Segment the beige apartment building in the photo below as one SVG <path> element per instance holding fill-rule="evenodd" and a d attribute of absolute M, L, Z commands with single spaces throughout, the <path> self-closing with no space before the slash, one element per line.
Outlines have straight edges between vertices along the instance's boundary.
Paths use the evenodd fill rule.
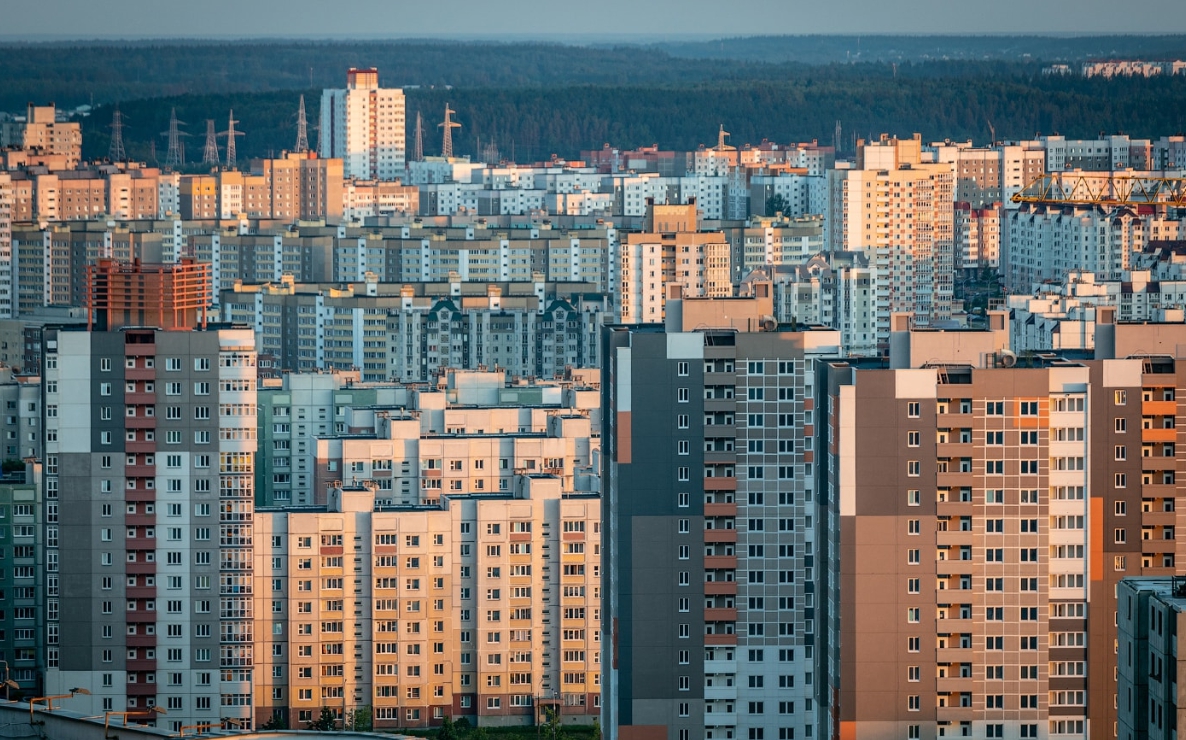
<path fill-rule="evenodd" d="M 1186 325 L 1115 324 L 1113 309 L 1102 307 L 1095 354 L 1063 353 L 1019 359 L 1010 354 L 1004 313 L 990 313 L 988 332 L 906 331 L 905 316 L 896 316 L 889 367 L 873 361 L 837 361 L 827 370 L 822 437 L 827 440 L 821 485 L 836 504 L 821 524 L 834 567 L 825 587 L 827 682 L 834 736 L 848 740 L 875 738 L 1073 738 L 1115 736 L 1117 717 L 1117 584 L 1127 576 L 1179 574 L 1176 527 L 1180 457 L 1176 454 L 1183 371 L 1181 353 Z"/>
<path fill-rule="evenodd" d="M 302 727 L 327 707 L 349 724 L 352 711 L 370 705 L 376 728 L 427 727 L 464 717 L 476 725 L 531 725 L 546 707 L 567 722 L 590 725 L 600 708 L 600 496 L 563 493 L 560 479 L 546 473 L 515 475 L 511 489 L 495 495 L 464 493 L 445 496 L 430 506 L 397 507 L 380 504 L 373 486 L 342 485 L 333 489 L 326 507 L 257 511 L 256 623 L 257 651 L 254 715 L 257 724 L 282 716 L 290 727 Z"/>
<path fill-rule="evenodd" d="M 470 407 L 445 408 L 443 394 L 416 394 L 416 410 L 399 409 L 350 410 L 348 424 L 374 424 L 374 434 L 328 436 L 314 440 L 316 454 L 312 485 L 313 501 L 321 502 L 336 480 L 353 484 L 374 483 L 377 497 L 386 505 L 436 503 L 442 496 L 464 492 L 504 494 L 511 489 L 515 476 L 541 473 L 556 476 L 565 492 L 596 490 L 597 484 L 592 467 L 601 441 L 592 434 L 590 416 L 569 409 L 520 407 L 492 408 Z M 433 415 L 445 421 L 443 429 L 432 423 Z"/>
<path fill-rule="evenodd" d="M 694 200 L 685 205 L 661 205 L 648 198 L 646 223 L 642 232 L 627 234 L 625 243 L 621 246 L 620 291 L 620 321 L 627 324 L 654 323 L 663 321 L 668 285 L 681 285 L 687 296 L 723 297 L 732 295 L 730 263 L 731 247 L 723 232 L 700 232 L 697 209 Z"/>
<path fill-rule="evenodd" d="M 81 125 L 77 122 L 60 122 L 56 120 L 56 110 L 54 105 L 38 106 L 29 102 L 24 121 L 7 122 L 0 126 L 0 148 L 14 147 L 18 149 L 35 153 L 39 156 L 47 155 L 63 157 L 63 169 L 72 169 L 77 166 L 81 159 Z"/>
<path fill-rule="evenodd" d="M 857 169 L 836 171 L 828 217 L 832 222 L 833 248 L 863 252 L 885 278 L 890 290 L 890 309 L 894 312 L 909 312 L 921 326 L 950 319 L 954 268 L 954 198 L 955 178 L 950 164 L 922 161 L 921 139 L 917 134 L 910 140 L 901 140 L 883 135 L 878 142 L 858 142 Z"/>

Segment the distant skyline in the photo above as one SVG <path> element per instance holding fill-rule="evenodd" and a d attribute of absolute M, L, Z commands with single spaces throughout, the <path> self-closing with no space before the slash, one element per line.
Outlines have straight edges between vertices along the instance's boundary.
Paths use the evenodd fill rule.
<path fill-rule="evenodd" d="M 1186 32 L 1186 8 L 1181 0 L 1146 0 L 1134 9 L 1121 7 L 1113 0 L 909 0 L 830 0 L 826 2 L 795 0 L 739 0 L 725 5 L 715 0 L 602 0 L 594 5 L 568 0 L 442 0 L 430 3 L 408 0 L 355 0 L 342 4 L 313 0 L 209 0 L 193 3 L 152 0 L 45 0 L 6 3 L 0 39 L 44 39 L 234 37 L 394 38 L 410 36 L 549 38 L 565 41 L 694 35 L 702 37 L 794 34 L 1129 34 Z"/>

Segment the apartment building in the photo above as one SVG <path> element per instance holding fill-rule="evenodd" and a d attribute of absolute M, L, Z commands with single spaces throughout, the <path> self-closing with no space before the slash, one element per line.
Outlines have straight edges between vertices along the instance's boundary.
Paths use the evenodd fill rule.
<path fill-rule="evenodd" d="M 1186 578 L 1137 577 L 1124 579 L 1118 586 L 1118 719 L 1114 736 L 1126 740 L 1148 738 L 1152 740 L 1168 740 L 1176 735 L 1176 729 L 1186 720 L 1177 689 L 1184 679 L 1180 666 L 1177 635 L 1186 627 L 1183 617 L 1186 608 Z"/>
<path fill-rule="evenodd" d="M 701 231 L 695 202 L 680 206 L 659 204 L 647 201 L 647 223 L 642 232 L 628 234 L 621 250 L 620 322 L 630 324 L 659 322 L 663 320 L 665 301 L 670 286 L 679 285 L 690 296 L 728 296 L 732 294 L 730 260 L 731 248 L 723 233 Z"/>
<path fill-rule="evenodd" d="M 449 494 L 430 506 L 383 505 L 372 486 L 341 485 L 333 489 L 325 506 L 300 509 L 262 509 L 256 513 L 256 633 L 258 641 L 254 717 L 259 724 L 277 716 L 296 728 L 318 717 L 324 706 L 346 721 L 355 709 L 371 706 L 376 728 L 429 727 L 465 717 L 474 725 L 530 725 L 543 719 L 544 708 L 567 723 L 590 724 L 600 710 L 600 501 L 596 493 L 565 493 L 558 478 L 544 473 L 516 475 L 507 492 Z"/>
<path fill-rule="evenodd" d="M 877 356 L 888 346 L 889 331 L 888 292 L 876 268 L 871 266 L 864 254 L 857 252 L 818 253 L 796 266 L 774 266 L 769 272 L 774 288 L 775 310 L 774 316 L 780 323 L 821 326 L 838 330 L 841 334 L 841 345 L 848 356 Z"/>
<path fill-rule="evenodd" d="M 774 310 L 770 283 L 754 282 L 747 296 L 726 299 L 668 298 L 665 325 L 607 327 L 606 332 L 608 376 L 603 384 L 606 431 L 603 460 L 603 519 L 610 534 L 604 549 L 603 629 L 614 651 L 604 664 L 602 725 L 610 738 L 779 738 L 827 736 L 820 704 L 822 603 L 817 602 L 827 558 L 817 559 L 817 526 L 823 499 L 815 486 L 815 380 L 821 361 L 839 355 L 840 333 L 829 330 L 789 331 L 768 320 Z"/>
<path fill-rule="evenodd" d="M 275 356 L 283 369 L 300 371 L 361 369 L 363 381 L 426 381 L 444 368 L 472 369 L 497 367 L 519 376 L 554 377 L 569 367 L 597 367 L 601 353 L 597 339 L 601 323 L 611 312 L 610 297 L 589 283 L 548 283 L 537 273 L 530 282 L 466 283 L 451 275 L 447 283 L 392 284 L 375 282 L 371 275 L 362 283 L 298 284 L 285 279 L 278 285 L 238 285 L 221 293 L 222 317 L 255 326 L 262 351 Z"/>
<path fill-rule="evenodd" d="M 169 729 L 224 718 L 250 721 L 252 701 L 252 515 L 256 443 L 254 338 L 249 328 L 202 326 L 195 292 L 178 285 L 153 315 L 137 314 L 135 293 L 113 290 L 106 301 L 91 304 L 93 320 L 106 331 L 48 327 L 43 331 L 43 407 L 40 421 L 45 433 L 46 607 L 45 691 L 59 695 L 79 685 L 92 692 L 74 703 L 88 714 L 163 707 L 169 715 L 158 720 Z M 150 280 L 159 272 L 144 266 Z"/>
<path fill-rule="evenodd" d="M 955 267 L 966 275 L 973 276 L 979 271 L 987 269 L 998 269 L 1001 265 L 1001 219 L 1003 210 L 1000 203 L 992 203 L 983 208 L 973 208 L 968 202 L 957 202 L 955 206 L 953 228 L 956 242 L 954 251 Z"/>
<path fill-rule="evenodd" d="M 15 261 L 13 251 L 12 215 L 14 200 L 14 194 L 11 177 L 6 173 L 0 173 L 0 318 L 12 318 L 16 313 L 16 297 L 13 290 Z"/>
<path fill-rule="evenodd" d="M 398 88 L 380 88 L 377 69 L 352 69 L 347 72 L 347 86 L 343 89 L 325 89 L 322 95 L 319 149 L 322 159 L 334 158 L 343 160 L 343 175 L 348 178 L 389 180 L 403 177 L 406 157 L 405 107 L 404 92 Z"/>
<path fill-rule="evenodd" d="M 827 216 L 837 249 L 866 252 L 883 276 L 890 289 L 891 312 L 910 312 L 921 326 L 950 320 L 954 269 L 954 198 L 955 178 L 950 163 L 923 162 L 921 138 L 901 140 L 883 135 L 878 142 L 859 142 L 856 169 L 836 170 Z"/>
<path fill-rule="evenodd" d="M 14 681 L 17 688 L 5 685 L 5 698 L 15 697 L 17 691 L 26 696 L 39 696 L 43 687 L 39 667 L 44 664 L 46 611 L 45 593 L 46 573 L 45 523 L 48 513 L 43 506 L 40 462 L 29 457 L 22 468 L 6 469 L 0 479 L 0 545 L 6 565 L 0 572 L 0 646 L 0 660 L 5 668 L 0 681 Z"/>
<path fill-rule="evenodd" d="M 810 216 L 758 217 L 752 218 L 743 226 L 729 226 L 722 223 L 721 228 L 731 246 L 731 279 L 734 285 L 738 284 L 752 271 L 758 269 L 769 269 L 773 266 L 789 266 L 803 264 L 824 250 L 824 228 L 822 216 Z"/>
<path fill-rule="evenodd" d="M 989 332 L 906 331 L 906 317 L 897 316 L 889 364 L 855 361 L 832 363 L 825 376 L 823 433 L 827 448 L 819 485 L 834 504 L 820 531 L 832 563 L 825 588 L 828 717 L 834 718 L 833 733 L 852 738 L 915 737 L 1080 737 L 1113 732 L 1117 721 L 1116 585 L 1131 575 L 1171 575 L 1177 572 L 1174 521 L 1178 461 L 1174 425 L 1181 368 L 1177 344 L 1186 334 L 1181 325 L 1117 324 L 1104 308 L 1094 354 L 1038 356 L 1015 368 L 1003 313 L 989 313 Z"/>
<path fill-rule="evenodd" d="M 1169 214 L 1155 212 L 1151 206 L 1127 206 L 1115 207 L 1072 205 L 1025 204 L 1005 216 L 1002 274 L 1011 290 L 1028 290 L 1032 284 L 1048 280 L 1061 280 L 1071 270 L 1084 270 L 1092 272 L 1102 279 L 1116 280 L 1123 271 L 1131 268 L 1134 255 L 1147 249 L 1151 241 L 1178 239 L 1183 230 L 1182 221 Z"/>
<path fill-rule="evenodd" d="M 597 490 L 591 469 L 600 444 L 600 418 L 595 370 L 575 373 L 563 380 L 507 379 L 505 372 L 448 370 L 434 383 L 383 385 L 350 382 L 340 374 L 289 374 L 280 388 L 260 390 L 260 449 L 266 451 L 257 468 L 257 496 L 261 505 L 306 505 L 324 502 L 327 488 L 336 480 L 373 483 L 382 504 L 414 504 L 435 500 L 446 491 L 507 492 L 513 472 L 547 470 L 561 478 L 565 491 Z"/>
<path fill-rule="evenodd" d="M 12 147 L 34 153 L 40 156 L 62 157 L 62 169 L 73 169 L 81 160 L 81 124 L 77 122 L 58 121 L 55 107 L 52 103 L 47 106 L 39 106 L 29 102 L 24 120 L 6 122 L 0 126 L 0 148 Z"/>

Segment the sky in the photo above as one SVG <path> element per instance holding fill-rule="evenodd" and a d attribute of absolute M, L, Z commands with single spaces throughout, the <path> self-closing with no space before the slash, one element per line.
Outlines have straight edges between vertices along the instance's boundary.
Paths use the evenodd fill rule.
<path fill-rule="evenodd" d="M 0 0 L 3 10 L 0 37 L 13 38 L 277 37 L 392 38 L 427 35 L 453 37 L 555 37 L 577 41 L 591 37 L 621 38 L 636 35 L 665 38 L 687 35 L 714 37 L 776 34 L 929 33 L 1186 33 L 1186 2 L 1182 0 L 1143 0 L 1136 7 L 1110 0 L 641 0 L 299 0 Z"/>

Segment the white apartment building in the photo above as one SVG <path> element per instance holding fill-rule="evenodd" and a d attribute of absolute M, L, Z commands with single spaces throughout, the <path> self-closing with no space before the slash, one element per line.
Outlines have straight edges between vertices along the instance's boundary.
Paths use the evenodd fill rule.
<path fill-rule="evenodd" d="M 346 89 L 325 89 L 322 94 L 319 153 L 322 158 L 339 158 L 343 160 L 343 175 L 348 178 L 390 180 L 404 177 L 406 155 L 405 100 L 402 88 L 379 88 L 377 69 L 349 69 Z"/>

